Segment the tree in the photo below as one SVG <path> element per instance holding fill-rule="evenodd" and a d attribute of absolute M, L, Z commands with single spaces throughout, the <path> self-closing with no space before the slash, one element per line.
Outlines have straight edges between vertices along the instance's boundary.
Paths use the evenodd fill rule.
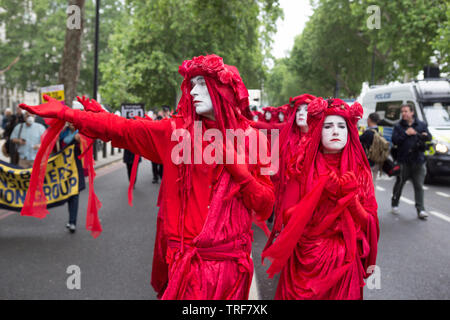
<path fill-rule="evenodd" d="M 68 8 L 69 17 L 67 23 L 65 41 L 62 59 L 59 71 L 58 80 L 59 83 L 64 85 L 65 95 L 65 103 L 70 107 L 72 107 L 72 102 L 76 95 L 81 59 L 81 38 L 83 31 L 83 16 L 85 0 L 69 0 L 68 3 L 69 7 Z M 72 9 L 72 17 L 70 14 Z"/>
<path fill-rule="evenodd" d="M 102 96 L 117 106 L 125 99 L 133 100 L 138 99 L 150 106 L 166 104 L 175 104 L 181 78 L 178 73 L 178 67 L 182 61 L 200 55 L 214 53 L 223 56 L 225 63 L 237 66 L 248 88 L 260 88 L 265 75 L 263 66 L 265 46 L 269 43 L 268 39 L 274 30 L 274 23 L 280 13 L 277 0 L 154 0 L 143 2 L 128 2 L 125 19 L 130 22 L 117 25 L 114 34 L 110 39 L 109 46 L 112 50 L 111 60 L 100 65 L 105 77 L 104 82 L 100 89 Z M 117 92 L 126 93 L 122 98 Z"/>
<path fill-rule="evenodd" d="M 0 25 L 4 24 L 5 32 L 5 42 L 0 41 L 0 70 L 4 70 L 5 79 L 8 87 L 16 87 L 20 89 L 36 89 L 40 87 L 58 83 L 58 75 L 62 61 L 65 39 L 65 35 L 68 19 L 74 18 L 73 11 L 68 17 L 66 10 L 71 3 L 66 0 L 0 0 Z M 94 1 L 86 1 L 84 6 L 83 33 L 81 37 L 81 49 L 80 68 L 77 94 L 87 94 L 92 92 L 93 80 L 93 59 L 94 25 L 95 14 Z M 101 29 L 99 43 L 99 58 L 100 62 L 109 60 L 111 50 L 107 45 L 108 39 L 113 28 L 122 15 L 124 6 L 121 0 L 101 0 Z M 100 82 L 102 76 L 100 72 Z"/>
<path fill-rule="evenodd" d="M 360 0 L 350 3 L 352 20 L 351 21 L 360 40 L 373 50 L 377 59 L 381 64 L 384 70 L 384 77 L 379 78 L 384 82 L 400 78 L 406 74 L 415 76 L 424 66 L 429 64 L 431 57 L 445 52 L 434 52 L 433 41 L 437 36 L 439 26 L 443 26 L 449 20 L 446 16 L 447 0 L 401 0 L 395 1 L 381 0 L 376 3 L 380 10 L 381 16 L 381 24 L 379 29 L 370 29 L 367 23 L 368 15 L 367 8 L 374 3 L 369 0 Z"/>
<path fill-rule="evenodd" d="M 380 28 L 372 28 L 370 20 L 375 13 L 367 9 L 374 4 L 372 0 L 318 0 L 313 2 L 314 12 L 302 33 L 297 37 L 289 58 L 283 63 L 289 71 L 283 83 L 283 88 L 277 91 L 293 94 L 309 93 L 322 96 L 356 97 L 359 93 L 363 82 L 370 82 L 372 73 L 372 58 L 375 83 L 383 83 L 409 77 L 415 75 L 435 58 L 440 65 L 448 60 L 448 18 L 445 14 L 447 8 L 444 0 L 401 0 L 397 1 L 381 0 L 376 2 L 380 15 Z M 278 102 L 278 93 L 274 92 L 270 98 Z M 278 70 L 274 70 L 269 77 L 279 77 Z M 293 88 L 292 84 L 296 84 L 297 93 L 292 93 Z"/>

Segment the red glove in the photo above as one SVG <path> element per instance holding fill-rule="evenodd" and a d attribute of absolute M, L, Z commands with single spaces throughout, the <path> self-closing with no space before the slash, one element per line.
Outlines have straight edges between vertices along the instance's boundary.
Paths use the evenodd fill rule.
<path fill-rule="evenodd" d="M 357 191 L 358 187 L 357 179 L 353 171 L 349 171 L 340 177 L 340 186 L 341 192 L 344 197 L 349 194 Z"/>
<path fill-rule="evenodd" d="M 232 143 L 227 141 L 226 148 L 224 144 L 223 156 L 225 161 L 224 165 L 233 178 L 237 183 L 242 184 L 252 180 L 252 176 L 248 169 L 247 164 L 238 164 L 236 151 Z M 233 153 L 233 164 L 228 164 L 226 158 L 227 152 Z"/>
<path fill-rule="evenodd" d="M 332 194 L 337 194 L 340 186 L 340 180 L 336 173 L 334 171 L 330 170 L 330 171 L 328 174 L 329 178 L 326 184 L 325 185 L 325 189 L 329 191 Z"/>
<path fill-rule="evenodd" d="M 25 104 L 20 104 L 19 107 L 33 114 L 35 114 L 45 118 L 57 118 L 65 121 L 64 115 L 66 111 L 71 109 L 63 104 L 59 101 L 47 95 L 42 96 L 46 102 L 47 100 L 48 102 L 35 106 L 29 106 Z"/>
<path fill-rule="evenodd" d="M 96 113 L 101 112 L 106 112 L 96 100 L 87 98 L 84 95 L 81 99 L 78 95 L 77 98 L 77 99 L 84 107 L 85 111 L 88 111 Z"/>

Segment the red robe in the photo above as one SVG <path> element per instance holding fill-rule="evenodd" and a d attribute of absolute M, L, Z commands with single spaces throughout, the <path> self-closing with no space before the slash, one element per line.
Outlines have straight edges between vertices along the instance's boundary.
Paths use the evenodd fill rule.
<path fill-rule="evenodd" d="M 348 214 L 342 213 L 333 219 L 325 230 L 318 232 L 328 222 L 326 218 L 337 206 L 337 202 L 340 198 L 339 191 L 332 185 L 327 185 L 321 193 L 319 202 L 313 214 L 286 265 L 282 270 L 275 298 L 284 300 L 299 299 L 362 299 L 363 278 L 367 277 L 368 267 L 375 263 L 377 241 L 378 237 L 378 221 L 376 216 L 377 206 L 373 192 L 369 193 L 368 197 L 363 199 L 361 204 L 369 214 L 366 233 L 352 219 Z M 326 154 L 318 153 L 315 177 L 318 182 L 320 175 L 328 175 L 331 170 L 339 175 L 340 154 Z M 349 248 L 356 243 L 356 249 L 354 252 Z M 298 191 L 300 186 L 291 188 Z M 295 179 L 292 184 L 299 184 Z"/>
<path fill-rule="evenodd" d="M 280 231 L 275 228 L 263 252 L 263 258 L 268 257 L 272 262 L 268 272 L 270 276 L 281 272 L 275 299 L 362 299 L 363 279 L 367 277 L 372 270 L 369 266 L 374 265 L 376 260 L 379 229 L 377 214 L 377 205 L 369 165 L 360 144 L 356 124 L 357 120 L 362 114 L 362 107 L 358 104 L 349 106 L 339 99 L 328 101 L 319 98 L 308 104 L 308 125 L 310 129 L 300 143 L 298 151 L 286 174 L 290 176 L 284 199 L 279 210 L 284 228 Z M 323 123 L 326 115 L 340 115 L 347 120 L 348 140 L 344 149 L 338 154 L 322 154 L 320 145 Z M 351 172 L 355 175 L 354 181 L 346 179 Z"/>
<path fill-rule="evenodd" d="M 262 220 L 267 219 L 271 212 L 274 199 L 273 188 L 268 178 L 258 174 L 259 170 L 253 170 L 254 175 L 247 181 L 234 181 L 222 165 L 192 164 L 192 189 L 185 209 L 180 211 L 182 203 L 179 180 L 179 167 L 172 162 L 171 153 L 179 141 L 171 141 L 172 130 L 183 127 L 184 122 L 182 118 L 166 119 L 160 121 L 130 120 L 110 114 L 98 114 L 83 112 L 74 112 L 73 124 L 80 132 L 90 137 L 96 137 L 106 141 L 111 141 L 114 147 L 125 148 L 150 160 L 164 165 L 164 179 L 161 203 L 163 215 L 163 232 L 167 240 L 168 285 L 161 299 L 247 299 L 252 277 L 253 265 L 250 257 L 252 236 L 251 228 L 252 218 L 252 210 Z"/>

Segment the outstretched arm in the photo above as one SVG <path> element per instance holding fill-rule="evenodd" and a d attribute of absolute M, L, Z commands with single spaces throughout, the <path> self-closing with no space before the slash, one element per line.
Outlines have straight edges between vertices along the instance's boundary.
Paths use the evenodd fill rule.
<path fill-rule="evenodd" d="M 169 120 L 164 121 L 134 120 L 128 119 L 105 112 L 97 113 L 71 109 L 60 102 L 50 97 L 45 95 L 44 98 L 47 102 L 36 106 L 29 106 L 21 103 L 20 107 L 31 113 L 48 118 L 55 118 L 73 123 L 76 128 L 83 134 L 89 137 L 102 140 L 106 142 L 111 141 L 114 147 L 125 148 L 133 152 L 141 155 L 155 162 L 161 163 L 163 160 L 163 154 L 168 144 L 170 129 L 170 125 Z"/>

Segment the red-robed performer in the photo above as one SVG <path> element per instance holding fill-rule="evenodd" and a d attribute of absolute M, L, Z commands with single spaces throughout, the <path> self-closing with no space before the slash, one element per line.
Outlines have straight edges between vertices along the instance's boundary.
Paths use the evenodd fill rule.
<path fill-rule="evenodd" d="M 285 105 L 288 118 L 281 130 L 280 135 L 279 172 L 271 178 L 275 188 L 275 199 L 274 214 L 275 218 L 271 236 L 272 240 L 276 233 L 281 231 L 282 223 L 282 219 L 278 218 L 285 208 L 285 204 L 290 202 L 290 199 L 298 196 L 298 183 L 295 181 L 291 181 L 286 173 L 288 164 L 295 153 L 299 151 L 301 138 L 305 136 L 308 131 L 307 118 L 307 105 L 317 97 L 307 94 L 303 94 L 290 99 L 290 103 Z"/>
<path fill-rule="evenodd" d="M 356 124 L 362 113 L 362 107 L 358 102 L 350 106 L 340 99 L 325 100 L 318 98 L 308 105 L 308 125 L 310 129 L 301 144 L 289 174 L 297 183 L 297 196 L 292 198 L 283 212 L 283 228 L 274 242 L 270 241 L 263 252 L 263 259 L 268 258 L 273 262 L 268 270 L 270 277 L 277 273 L 281 272 L 275 299 L 362 299 L 364 281 L 376 261 L 379 226 L 377 215 L 377 208 L 370 168 L 359 140 Z"/>
<path fill-rule="evenodd" d="M 253 274 L 253 263 L 250 257 L 252 236 L 251 226 L 254 216 L 263 221 L 270 215 L 274 201 L 273 187 L 269 178 L 261 174 L 260 165 L 218 164 L 207 164 L 202 160 L 200 164 L 174 163 L 172 152 L 179 144 L 180 136 L 174 137 L 173 132 L 190 132 L 190 147 L 204 149 L 210 144 L 194 144 L 194 121 L 201 121 L 201 133 L 210 128 L 219 130 L 225 138 L 225 129 L 253 130 L 241 113 L 248 105 L 248 93 L 236 68 L 224 64 L 222 58 L 215 55 L 197 57 L 184 61 L 178 70 L 184 78 L 181 86 L 182 96 L 177 109 L 178 113 L 172 118 L 159 121 L 130 120 L 108 113 L 94 113 L 71 109 L 48 97 L 48 102 L 38 106 L 20 105 L 26 110 L 44 117 L 57 118 L 73 123 L 79 131 L 90 137 L 112 142 L 114 147 L 125 148 L 152 161 L 164 164 L 164 178 L 161 203 L 163 211 L 163 230 L 167 245 L 166 260 L 169 270 L 161 270 L 161 276 L 168 275 L 167 284 L 161 299 L 247 299 Z M 183 148 L 183 157 L 189 152 Z M 193 150 L 191 159 L 196 154 Z"/>

